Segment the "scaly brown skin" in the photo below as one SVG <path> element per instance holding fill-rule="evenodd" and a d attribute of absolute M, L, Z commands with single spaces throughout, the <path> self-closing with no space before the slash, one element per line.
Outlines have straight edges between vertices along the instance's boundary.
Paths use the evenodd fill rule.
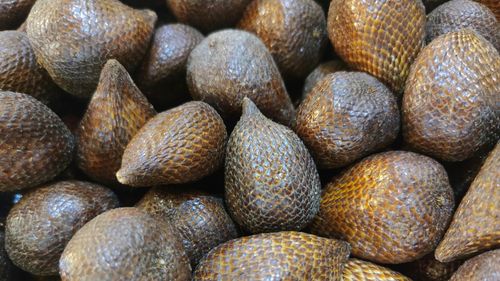
<path fill-rule="evenodd" d="M 4 242 L 5 236 L 3 227 L 0 223 L 0 281 L 13 281 L 14 275 L 14 267 L 8 256 L 6 251 L 5 250 L 5 244 Z"/>
<path fill-rule="evenodd" d="M 494 143 L 500 135 L 500 102 L 499 98 L 500 86 L 500 55 L 490 43 L 471 30 L 464 29 L 456 32 L 451 32 L 437 38 L 424 48 L 413 65 L 407 83 L 402 105 L 403 117 L 403 133 L 405 141 L 412 149 L 444 161 L 461 161 L 472 157 L 483 147 Z"/>
<path fill-rule="evenodd" d="M 68 166 L 72 159 L 74 144 L 74 137 L 58 116 L 42 103 L 31 96 L 19 93 L 0 91 L 0 192 L 20 190 L 36 186 L 53 179 Z"/>
<path fill-rule="evenodd" d="M 178 184 L 196 181 L 212 173 L 223 164 L 225 146 L 227 138 L 226 128 L 222 119 L 214 108 L 203 102 L 193 101 L 161 113 L 148 121 L 132 139 L 127 146 L 123 155 L 121 167 L 117 174 L 118 181 L 123 184 L 144 187 L 157 185 Z"/>
<path fill-rule="evenodd" d="M 352 258 L 347 261 L 347 262 L 344 268 L 342 276 L 342 281 L 370 281 L 374 280 L 381 281 L 412 281 L 408 277 L 384 267 L 368 262 Z"/>
<path fill-rule="evenodd" d="M 302 99 L 303 101 L 306 97 L 318 82 L 328 75 L 338 71 L 347 71 L 347 65 L 340 60 L 332 60 L 321 64 L 314 69 L 307 77 L 304 83 L 304 87 L 302 93 Z"/>
<path fill-rule="evenodd" d="M 238 28 L 254 33 L 262 40 L 271 53 L 283 76 L 290 78 L 303 78 L 318 65 L 327 40 L 326 23 L 324 12 L 320 6 L 312 0 L 254 0 L 246 9 L 238 24 Z"/>
<path fill-rule="evenodd" d="M 43 67 L 48 71 L 54 82 L 67 92 L 80 97 L 88 97 L 95 91 L 103 65 L 110 59 L 117 59 L 131 73 L 139 64 L 147 50 L 157 17 L 155 13 L 149 10 L 136 10 L 123 4 L 117 0 L 40 0 L 35 3 L 27 19 L 27 33 L 38 60 Z"/>
<path fill-rule="evenodd" d="M 156 115 L 154 108 L 136 86 L 124 67 L 117 60 L 109 60 L 103 68 L 98 86 L 79 125 L 77 133 L 77 153 L 76 161 L 79 167 L 83 172 L 96 181 L 104 183 L 117 183 L 116 174 L 120 167 L 123 154 L 126 146 L 132 138 L 147 121 Z"/>
<path fill-rule="evenodd" d="M 413 261 L 433 251 L 441 239 L 452 216 L 454 204 L 453 195 L 445 170 L 438 162 L 428 157 L 411 152 L 399 151 L 391 151 L 373 155 L 362 160 L 342 173 L 326 186 L 323 192 L 320 210 L 311 227 L 312 231 L 326 237 L 336 237 L 344 239 L 351 244 L 353 256 L 379 263 L 395 264 Z"/>
<path fill-rule="evenodd" d="M 36 98 L 46 104 L 50 101 L 50 97 L 54 95 L 55 86 L 47 72 L 38 64 L 33 50 L 25 33 L 14 31 L 2 31 L 0 34 L 0 89 L 6 91 L 10 91 L 22 93 L 30 95 Z"/>
<path fill-rule="evenodd" d="M 359 159 L 392 143 L 398 135 L 400 123 L 399 111 L 396 98 L 386 86 L 375 78 L 365 73 L 357 72 L 346 72 L 341 71 L 328 75 L 319 81 L 300 105 L 297 112 L 295 131 L 308 147 L 315 159 L 318 167 L 326 169 L 337 168 L 348 165 Z"/>
<path fill-rule="evenodd" d="M 240 116 L 242 101 L 245 96 L 251 99 L 265 115 L 283 124 L 291 124 L 294 117 L 295 111 L 278 69 L 270 53 L 262 42 L 253 34 L 238 30 L 224 30 L 213 33 L 203 40 L 191 53 L 187 68 L 187 80 L 192 99 L 204 101 L 215 107 L 225 120 L 236 119 Z"/>
<path fill-rule="evenodd" d="M 221 199 L 196 190 L 188 190 L 184 191 L 173 187 L 160 187 L 151 189 L 135 206 L 166 221 L 171 222 L 181 236 L 184 247 L 193 267 L 198 263 L 200 259 L 212 249 L 220 244 L 239 236 L 237 228 L 235 224 L 225 209 Z"/>
<path fill-rule="evenodd" d="M 450 281 L 493 281 L 500 280 L 500 270 L 499 266 L 500 262 L 500 249 L 487 252 L 475 257 L 468 260 L 459 268 L 451 278 Z"/>
<path fill-rule="evenodd" d="M 307 149 L 298 136 L 291 130 L 266 118 L 249 99 L 245 98 L 243 102 L 243 115 L 233 131 L 229 139 L 226 152 L 225 175 L 225 199 L 229 212 L 238 224 L 248 231 L 253 233 L 278 231 L 283 230 L 301 230 L 311 221 L 318 211 L 320 199 L 321 185 L 314 161 Z"/>
<path fill-rule="evenodd" d="M 390 87 L 399 96 L 403 91 L 406 79 L 409 73 L 410 67 L 424 44 L 425 38 L 425 8 L 420 0 L 332 0 L 328 14 L 328 31 L 330 40 L 334 46 L 336 52 L 352 69 L 369 73 Z"/>
<path fill-rule="evenodd" d="M 439 36 L 453 31 L 457 31 L 463 28 L 470 28 L 474 30 L 494 45 L 497 50 L 500 50 L 500 25 L 492 11 L 485 6 L 471 0 L 452 0 L 440 6 L 427 16 L 426 30 L 427 42 L 428 43 Z"/>
<path fill-rule="evenodd" d="M 118 207 L 118 200 L 112 191 L 101 186 L 87 182 L 73 181 L 62 181 L 40 187 L 25 194 L 17 204 L 10 210 L 6 223 L 6 249 L 10 258 L 16 266 L 35 275 L 40 275 L 44 276 L 57 275 L 59 259 L 66 245 L 77 230 L 96 216 L 110 209 Z"/>
<path fill-rule="evenodd" d="M 337 281 L 341 280 L 342 271 L 349 255 L 349 246 L 346 242 L 318 237 L 313 235 L 299 232 L 287 231 L 286 232 L 266 233 L 244 237 L 227 242 L 214 249 L 206 256 L 202 260 L 196 269 L 193 280 L 198 281 L 227 280 L 262 280 L 274 281 L 283 280 L 314 280 Z"/>
<path fill-rule="evenodd" d="M 7 30 L 14 29 L 22 23 L 25 19 L 30 11 L 31 7 L 32 7 L 36 0 L 2 0 L 0 3 L 0 30 Z"/>
<path fill-rule="evenodd" d="M 433 252 L 411 263 L 405 264 L 405 274 L 411 277 L 415 280 L 422 281 L 448 281 L 453 274 L 461 265 L 464 261 L 456 261 L 447 263 L 443 263 L 435 259 Z"/>
<path fill-rule="evenodd" d="M 208 33 L 208 32 L 234 26 L 241 17 L 246 7 L 252 0 L 214 0 L 210 1 L 200 0 L 166 0 L 168 6 L 179 22 L 187 24 Z"/>
<path fill-rule="evenodd" d="M 128 280 L 130 281 L 149 280 L 189 281 L 191 274 L 191 267 L 181 242 L 171 225 L 136 208 L 118 208 L 104 213 L 96 217 L 79 230 L 69 242 L 63 253 L 59 264 L 62 281 Z"/>
<path fill-rule="evenodd" d="M 436 258 L 442 262 L 446 262 L 467 257 L 488 250 L 498 248 L 500 244 L 500 146 L 498 143 L 495 148 L 490 154 L 461 202 L 444 237 L 436 250 Z"/>
<path fill-rule="evenodd" d="M 500 21 L 500 2 L 497 0 L 474 0 L 488 7 L 495 15 L 498 21 Z"/>

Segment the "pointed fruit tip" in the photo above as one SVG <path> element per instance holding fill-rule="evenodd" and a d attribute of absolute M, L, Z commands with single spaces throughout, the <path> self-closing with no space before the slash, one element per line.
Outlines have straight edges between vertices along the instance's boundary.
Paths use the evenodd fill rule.
<path fill-rule="evenodd" d="M 260 113 L 259 109 L 258 108 L 250 98 L 246 97 L 244 97 L 242 104 L 242 115 L 245 116 L 254 115 L 252 114 Z"/>

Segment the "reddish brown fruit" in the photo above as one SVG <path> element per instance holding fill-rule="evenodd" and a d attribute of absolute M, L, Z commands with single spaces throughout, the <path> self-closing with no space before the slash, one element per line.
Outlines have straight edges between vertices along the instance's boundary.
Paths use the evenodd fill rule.
<path fill-rule="evenodd" d="M 474 0 L 488 7 L 495 15 L 498 21 L 500 21 L 500 1 L 496 0 Z"/>
<path fill-rule="evenodd" d="M 369 281 L 373 280 L 382 281 L 412 281 L 408 277 L 384 267 L 368 262 L 356 259 L 351 258 L 347 262 L 344 268 L 342 276 L 342 281 Z"/>
<path fill-rule="evenodd" d="M 212 173 L 220 167 L 223 162 L 227 133 L 223 121 L 215 109 L 203 102 L 196 101 L 187 103 L 159 114 L 147 122 L 128 144 L 123 155 L 121 169 L 116 173 L 119 183 L 135 186 L 149 186 L 184 183 L 198 180 Z"/>
<path fill-rule="evenodd" d="M 46 106 L 31 96 L 19 93 L 0 91 L 0 192 L 18 190 L 36 186 L 52 179 L 65 169 L 71 161 L 74 144 L 73 136 L 58 116 Z"/>
<path fill-rule="evenodd" d="M 77 133 L 78 138 L 77 149 L 77 163 L 80 169 L 93 179 L 99 182 L 108 183 L 117 183 L 116 174 L 120 167 L 123 154 L 126 146 L 132 138 L 146 122 L 156 114 L 155 110 L 136 86 L 123 66 L 117 60 L 109 60 L 103 68 L 98 86 L 79 125 Z"/>
<path fill-rule="evenodd" d="M 343 61 L 339 60 L 332 60 L 321 64 L 312 71 L 307 77 L 304 83 L 304 86 L 302 94 L 302 100 L 304 100 L 308 94 L 318 82 L 328 75 L 334 73 L 338 71 L 346 71 L 347 67 Z"/>
<path fill-rule="evenodd" d="M 453 194 L 444 168 L 436 161 L 428 157 L 409 152 L 399 151 L 390 151 L 368 157 L 346 170 L 326 186 L 323 192 L 320 210 L 311 227 L 312 232 L 331 237 L 338 237 L 344 239 L 351 244 L 353 255 L 379 263 L 388 263 L 395 264 L 413 261 L 431 252 L 438 244 L 451 218 L 454 205 Z"/>
<path fill-rule="evenodd" d="M 0 30 L 14 29 L 24 21 L 36 0 L 2 0 L 0 3 Z"/>
<path fill-rule="evenodd" d="M 463 261 L 456 261 L 447 263 L 443 263 L 435 259 L 433 252 L 413 262 L 406 265 L 405 266 L 408 276 L 412 277 L 414 280 L 423 281 L 448 281 L 455 271 L 459 268 Z"/>
<path fill-rule="evenodd" d="M 349 256 L 349 245 L 342 241 L 322 238 L 309 234 L 297 232 L 278 232 L 253 235 L 229 241 L 212 250 L 209 254 L 202 259 L 194 274 L 194 281 L 232 280 L 341 280 L 343 267 Z"/>
<path fill-rule="evenodd" d="M 491 251 L 484 253 L 465 262 L 455 273 L 449 281 L 495 281 L 500 280 L 500 249 Z"/>

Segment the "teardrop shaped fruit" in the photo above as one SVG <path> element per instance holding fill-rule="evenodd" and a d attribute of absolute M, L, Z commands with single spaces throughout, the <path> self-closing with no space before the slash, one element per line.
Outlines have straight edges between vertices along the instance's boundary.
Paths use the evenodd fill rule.
<path fill-rule="evenodd" d="M 225 198 L 228 210 L 237 223 L 245 229 L 253 233 L 286 230 L 299 230 L 306 226 L 318 212 L 320 199 L 321 185 L 315 164 L 306 147 L 295 133 L 291 130 L 266 118 L 249 98 L 245 98 L 243 102 L 243 115 L 230 136 L 227 147 L 225 169 Z"/>
<path fill-rule="evenodd" d="M 436 258 L 441 261 L 445 262 L 467 257 L 490 249 L 494 249 L 500 246 L 500 156 L 500 143 L 498 143 L 495 148 L 490 154 L 462 200 L 454 215 L 451 223 L 444 237 L 436 250 Z"/>
<path fill-rule="evenodd" d="M 500 55 L 491 44 L 471 30 L 464 29 L 459 31 L 448 33 L 437 38 L 424 48 L 413 65 L 407 83 L 402 105 L 403 117 L 403 133 L 405 141 L 412 149 L 444 161 L 460 161 L 472 157 L 485 145 L 493 144 L 500 137 L 500 82 Z"/>
<path fill-rule="evenodd" d="M 439 36 L 453 31 L 457 31 L 463 28 L 468 28 L 472 29 L 482 36 L 494 45 L 498 51 L 500 48 L 500 25 L 492 11 L 482 4 L 469 0 L 452 0 L 441 5 L 428 15 L 426 26 L 427 42 L 430 42 Z"/>
<path fill-rule="evenodd" d="M 132 138 L 146 122 L 156 114 L 154 108 L 136 86 L 124 67 L 117 60 L 109 60 L 103 68 L 97 89 L 92 98 L 78 128 L 77 134 L 78 138 L 77 149 L 77 163 L 80 169 L 94 180 L 105 183 L 117 183 L 116 172 L 120 169 L 123 153 L 126 146 Z"/>
<path fill-rule="evenodd" d="M 227 242 L 214 249 L 202 259 L 194 274 L 193 281 L 232 280 L 318 280 L 332 281 L 341 280 L 342 270 L 349 255 L 349 246 L 346 242 L 318 237 L 313 235 L 299 232 L 287 231 L 286 232 L 266 233 L 244 237 Z"/>
<path fill-rule="evenodd" d="M 297 112 L 295 131 L 308 147 L 320 168 L 330 169 L 345 166 L 355 161 L 391 144 L 398 135 L 400 123 L 399 111 L 396 98 L 386 86 L 375 78 L 365 73 L 359 72 L 346 72 L 340 71 L 326 76 L 313 88 L 306 98 L 300 105 Z"/>
<path fill-rule="evenodd" d="M 495 15 L 498 21 L 500 21 L 500 1 L 496 0 L 474 0 L 488 7 Z"/>
<path fill-rule="evenodd" d="M 357 259 L 351 258 L 347 262 L 344 268 L 342 276 L 342 281 L 369 281 L 373 280 L 382 281 L 412 281 L 408 277 L 384 267 L 368 262 Z"/>
<path fill-rule="evenodd" d="M 18 203 L 13 206 L 8 215 L 6 225 L 6 249 L 10 258 L 16 266 L 35 275 L 41 275 L 46 276 L 57 275 L 59 259 L 66 245 L 77 230 L 96 216 L 110 209 L 118 207 L 118 200 L 111 190 L 92 183 L 75 181 L 63 181 L 40 187 L 25 194 Z"/>
<path fill-rule="evenodd" d="M 405 81 L 409 73 L 410 67 L 424 44 L 425 38 L 425 8 L 420 0 L 332 0 L 328 14 L 328 34 L 337 54 L 353 69 L 369 73 L 387 85 L 397 94 L 402 94 L 404 87 Z"/>
<path fill-rule="evenodd" d="M 278 69 L 270 53 L 262 42 L 254 35 L 244 31 L 234 30 L 224 30 L 213 33 L 203 40 L 191 53 L 187 68 L 187 82 L 192 97 L 196 100 L 202 100 L 215 107 L 225 119 L 236 119 L 241 113 L 241 104 L 245 96 L 253 100 L 265 115 L 281 123 L 290 124 L 295 112 Z"/>
<path fill-rule="evenodd" d="M 211 249 L 227 241 L 238 237 L 238 229 L 225 209 L 222 199 L 215 197 L 193 189 L 186 190 L 182 187 L 177 188 L 173 187 L 158 187 L 150 190 L 135 206 L 157 217 L 171 222 L 181 237 L 186 252 L 191 261 L 192 266 L 195 266 L 204 255 L 208 253 Z"/>
<path fill-rule="evenodd" d="M 462 265 L 463 261 L 461 260 L 451 262 L 443 263 L 435 259 L 433 252 L 411 263 L 404 265 L 405 269 L 405 273 L 414 280 L 423 281 L 448 281 L 457 269 Z"/>
<path fill-rule="evenodd" d="M 147 50 L 157 16 L 154 12 L 147 10 L 136 10 L 127 6 L 116 0 L 37 0 L 27 19 L 27 33 L 39 62 L 48 72 L 56 84 L 69 93 L 81 97 L 88 97 L 95 91 L 103 65 L 110 59 L 116 59 L 131 72 L 140 62 Z"/>
<path fill-rule="evenodd" d="M 128 144 L 123 155 L 121 167 L 117 174 L 118 181 L 123 184 L 134 186 L 148 186 L 185 183 L 198 180 L 212 173 L 220 167 L 223 163 L 227 132 L 223 121 L 215 109 L 203 102 L 196 101 L 186 103 L 157 115 L 146 123 Z"/>
<path fill-rule="evenodd" d="M 3 228 L 0 228 L 0 281 L 13 281 L 14 279 L 14 267 L 8 256 L 4 246 L 5 236 Z"/>
<path fill-rule="evenodd" d="M 191 268 L 181 242 L 171 225 L 148 214 L 136 208 L 118 208 L 106 212 L 96 217 L 80 229 L 73 237 L 64 250 L 59 264 L 62 281 L 127 280 L 131 281 L 148 280 L 161 280 L 184 281 L 190 280 Z"/>
<path fill-rule="evenodd" d="M 255 0 L 248 5 L 243 15 L 238 24 L 238 28 L 254 33 L 259 37 L 270 51 L 283 76 L 293 78 L 304 78 L 319 63 L 327 38 L 325 14 L 321 7 L 314 0 Z"/>
<path fill-rule="evenodd" d="M 0 30 L 14 29 L 23 22 L 27 16 L 36 0 L 2 0 L 0 3 Z"/>
<path fill-rule="evenodd" d="M 42 103 L 31 96 L 19 93 L 0 91 L 0 192 L 19 190 L 39 185 L 52 179 L 65 169 L 71 161 L 74 144 L 74 139 L 71 133 L 58 116 Z"/>
<path fill-rule="evenodd" d="M 487 252 L 475 257 L 470 259 L 463 264 L 455 273 L 449 281 L 491 281 L 500 280 L 500 270 L 499 266 L 500 262 L 500 249 Z"/>
<path fill-rule="evenodd" d="M 302 99 L 303 101 L 306 97 L 318 82 L 328 75 L 338 71 L 347 71 L 347 66 L 343 61 L 339 60 L 332 60 L 323 63 L 316 67 L 307 77 L 304 83 L 302 94 Z"/>
<path fill-rule="evenodd" d="M 413 261 L 433 251 L 441 239 L 452 216 L 454 204 L 453 195 L 446 172 L 441 164 L 431 158 L 411 152 L 399 151 L 391 151 L 372 155 L 347 169 L 327 185 L 323 192 L 320 210 L 311 227 L 312 231 L 321 235 L 345 239 L 352 246 L 352 254 L 357 257 L 380 263 L 396 264 Z"/>

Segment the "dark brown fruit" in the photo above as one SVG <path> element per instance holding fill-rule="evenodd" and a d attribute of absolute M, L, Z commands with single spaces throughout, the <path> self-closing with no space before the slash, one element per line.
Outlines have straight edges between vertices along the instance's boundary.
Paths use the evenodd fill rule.
<path fill-rule="evenodd" d="M 449 281 L 495 281 L 500 280 L 500 249 L 491 251 L 484 253 L 465 262 L 455 273 Z"/>
<path fill-rule="evenodd" d="M 467 257 L 490 249 L 494 249 L 500 247 L 500 143 L 496 147 L 490 154 L 461 202 L 443 239 L 436 250 L 436 258 L 441 261 L 445 262 Z"/>
<path fill-rule="evenodd" d="M 210 1 L 200 0 L 167 0 L 168 6 L 179 22 L 188 24 L 206 32 L 212 31 L 233 26 L 239 20 L 250 0 L 214 0 Z"/>
<path fill-rule="evenodd" d="M 396 98 L 386 86 L 375 78 L 365 73 L 359 72 L 346 72 L 340 71 L 329 75 L 318 82 L 298 108 L 295 131 L 308 147 L 320 168 L 330 169 L 345 166 L 386 146 L 393 142 L 398 135 L 400 123 L 399 111 Z"/>
<path fill-rule="evenodd" d="M 342 276 L 342 281 L 370 281 L 374 280 L 381 281 L 410 281 L 412 280 L 399 273 L 378 265 L 368 262 L 356 259 L 350 258 L 347 262 L 344 268 Z"/>
<path fill-rule="evenodd" d="M 500 135 L 500 102 L 498 93 L 500 93 L 500 56 L 491 44 L 471 30 L 465 29 L 455 32 L 451 32 L 437 38 L 423 49 L 413 65 L 407 81 L 402 107 L 403 115 L 403 133 L 405 141 L 412 149 L 445 161 L 462 161 L 475 155 L 483 146 L 494 143 Z"/>
<path fill-rule="evenodd" d="M 488 7 L 495 15 L 498 21 L 500 21 L 500 1 L 496 0 L 474 0 Z"/>
<path fill-rule="evenodd" d="M 364 159 L 345 171 L 326 186 L 323 192 L 320 211 L 311 228 L 313 232 L 322 235 L 341 238 L 350 243 L 354 256 L 380 263 L 396 264 L 413 261 L 433 251 L 442 237 L 451 218 L 454 205 L 453 194 L 444 168 L 436 161 L 428 157 L 409 152 L 399 151 L 391 151 L 374 155 Z"/>
<path fill-rule="evenodd" d="M 309 234 L 297 232 L 278 232 L 253 235 L 233 240 L 225 243 L 212 250 L 200 263 L 194 274 L 194 281 L 232 280 L 341 280 L 342 269 L 349 256 L 349 245 L 342 241 L 322 238 Z"/>
<path fill-rule="evenodd" d="M 302 94 L 302 100 L 304 100 L 309 93 L 314 87 L 318 82 L 328 75 L 338 71 L 346 71 L 347 67 L 343 61 L 339 60 L 332 60 L 321 64 L 312 71 L 307 77 L 304 83 L 304 86 Z"/>
<path fill-rule="evenodd" d="M 328 16 L 328 34 L 337 54 L 353 69 L 366 72 L 374 76 L 386 84 L 397 94 L 402 94 L 405 82 L 412 64 L 424 44 L 425 38 L 425 8 L 420 0 L 331 0 Z"/>
<path fill-rule="evenodd" d="M 182 191 L 178 188 L 170 187 L 161 187 L 159 188 L 154 188 L 148 192 L 136 206 L 141 209 L 160 218 L 172 223 L 182 239 L 183 244 L 187 254 L 191 261 L 192 266 L 195 266 L 204 255 L 208 253 L 211 249 L 227 241 L 238 237 L 238 231 L 236 226 L 229 215 L 225 210 L 222 199 L 193 190 Z"/>
<path fill-rule="evenodd" d="M 136 208 L 118 208 L 104 213 L 96 217 L 79 230 L 69 242 L 63 253 L 59 264 L 62 281 L 129 280 L 127 281 L 153 280 L 190 281 L 191 267 L 181 242 L 171 225 L 148 214 Z"/>
<path fill-rule="evenodd" d="M 103 65 L 110 59 L 118 59 L 130 72 L 137 66 L 146 52 L 151 37 L 154 31 L 154 25 L 157 17 L 154 12 L 147 10 L 136 10 L 129 7 L 116 0 L 38 0 L 33 7 L 27 19 L 27 33 L 38 60 L 58 85 L 67 92 L 80 97 L 88 97 L 95 91 Z"/>
<path fill-rule="evenodd" d="M 187 69 L 187 82 L 192 97 L 196 100 L 202 100 L 215 107 L 225 119 L 235 119 L 240 115 L 243 98 L 246 96 L 256 103 L 265 115 L 282 123 L 289 124 L 294 116 L 295 112 L 278 69 L 270 53 L 262 42 L 255 36 L 247 32 L 236 30 L 224 30 L 212 34 L 203 40 L 192 52 L 189 59 Z"/>
<path fill-rule="evenodd" d="M 435 259 L 434 252 L 404 266 L 408 269 L 407 274 L 415 280 L 420 281 L 448 281 L 455 271 L 459 268 L 463 261 L 456 261 L 447 263 L 443 263 Z"/>
<path fill-rule="evenodd" d="M 124 67 L 117 60 L 109 60 L 103 68 L 98 86 L 79 125 L 77 133 L 78 138 L 77 149 L 77 163 L 80 169 L 93 179 L 99 182 L 108 183 L 117 183 L 116 172 L 120 169 L 123 153 L 126 146 L 132 138 L 146 122 L 156 114 L 154 108 L 136 86 Z"/>
<path fill-rule="evenodd" d="M 27 16 L 31 8 L 36 0 L 2 0 L 0 3 L 0 30 L 14 29 L 23 22 Z"/>
<path fill-rule="evenodd" d="M 6 249 L 10 258 L 16 266 L 33 274 L 47 276 L 57 274 L 59 259 L 66 245 L 77 230 L 96 216 L 110 209 L 118 207 L 119 203 L 112 191 L 101 186 L 86 182 L 72 181 L 63 181 L 40 187 L 24 195 L 18 203 L 13 206 L 8 215 L 6 225 Z"/>
<path fill-rule="evenodd" d="M 497 50 L 500 50 L 500 24 L 493 13 L 485 6 L 471 0 L 452 0 L 440 6 L 427 16 L 426 31 L 427 41 L 428 43 L 439 36 L 453 31 L 457 31 L 463 28 L 468 28 L 472 29 L 481 35 L 495 46 Z"/>
<path fill-rule="evenodd" d="M 10 91 L 22 93 L 30 95 L 45 103 L 48 103 L 50 96 L 54 95 L 55 86 L 47 72 L 38 64 L 33 50 L 25 33 L 14 31 L 2 31 L 0 34 L 0 89 L 6 91 Z"/>
<path fill-rule="evenodd" d="M 185 183 L 198 180 L 212 173 L 222 165 L 224 157 L 224 152 L 227 136 L 226 128 L 217 111 L 204 102 L 194 101 L 182 105 L 161 113 L 147 122 L 128 144 L 123 155 L 122 165 L 117 174 L 118 181 L 123 184 L 134 186 L 148 186 Z"/>
<path fill-rule="evenodd" d="M 228 210 L 237 223 L 245 229 L 253 233 L 278 231 L 283 230 L 299 230 L 303 228 L 311 221 L 318 211 L 320 199 L 321 185 L 315 164 L 306 147 L 295 133 L 291 130 L 266 118 L 249 98 L 245 98 L 243 102 L 243 115 L 230 136 L 227 147 L 225 169 L 225 198 Z"/>
<path fill-rule="evenodd" d="M 0 91 L 0 192 L 18 190 L 36 186 L 52 179 L 65 169 L 71 161 L 74 144 L 73 136 L 58 116 L 42 103 L 31 96 L 19 93 Z"/>
<path fill-rule="evenodd" d="M 5 252 L 4 242 L 5 236 L 3 228 L 0 228 L 0 281 L 9 281 L 13 280 L 14 276 L 14 267 L 12 263 L 8 257 L 6 250 Z"/>
<path fill-rule="evenodd" d="M 238 25 L 239 28 L 256 34 L 263 42 L 270 51 L 283 76 L 287 77 L 304 78 L 319 63 L 322 51 L 326 43 L 327 36 L 325 15 L 322 9 L 317 3 L 312 0 L 254 0 L 246 9 Z"/>

